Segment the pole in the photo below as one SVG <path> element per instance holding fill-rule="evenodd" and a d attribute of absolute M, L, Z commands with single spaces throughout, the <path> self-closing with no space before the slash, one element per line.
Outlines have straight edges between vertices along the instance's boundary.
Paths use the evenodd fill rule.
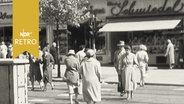
<path fill-rule="evenodd" d="M 56 24 L 56 31 L 57 35 L 56 33 L 57 37 L 57 57 L 58 55 L 57 59 L 58 63 L 57 61 L 58 66 L 57 71 L 58 71 L 57 76 L 59 79 L 61 77 L 60 70 L 60 51 L 59 42 L 60 44 L 59 39 L 59 21 L 57 21 Z"/>

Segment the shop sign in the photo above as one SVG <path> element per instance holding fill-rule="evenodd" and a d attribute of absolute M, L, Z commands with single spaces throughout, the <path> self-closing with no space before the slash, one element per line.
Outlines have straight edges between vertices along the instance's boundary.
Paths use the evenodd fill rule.
<path fill-rule="evenodd" d="M 4 20 L 5 19 L 12 19 L 12 14 L 7 14 L 9 13 L 5 12 L 0 11 L 0 19 Z"/>
<path fill-rule="evenodd" d="M 126 15 L 143 14 L 162 14 L 166 13 L 164 14 L 175 13 L 181 13 L 184 8 L 184 2 L 183 2 L 180 0 L 176 0 L 172 5 L 168 5 L 168 0 L 165 0 L 164 3 L 159 6 L 157 6 L 157 7 L 150 4 L 147 7 L 137 8 L 137 1 L 133 1 L 131 2 L 128 0 L 123 1 L 125 2 L 109 1 L 107 2 L 107 6 L 112 6 L 111 10 L 110 8 L 111 13 L 113 16 Z"/>

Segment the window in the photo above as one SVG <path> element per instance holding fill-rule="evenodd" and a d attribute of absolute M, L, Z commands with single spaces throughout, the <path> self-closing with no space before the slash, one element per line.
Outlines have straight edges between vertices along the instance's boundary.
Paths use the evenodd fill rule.
<path fill-rule="evenodd" d="M 96 45 L 96 51 L 97 53 L 95 54 L 105 54 L 105 34 L 100 35 L 97 39 L 96 37 L 96 40 L 95 42 L 97 43 L 95 43 Z"/>

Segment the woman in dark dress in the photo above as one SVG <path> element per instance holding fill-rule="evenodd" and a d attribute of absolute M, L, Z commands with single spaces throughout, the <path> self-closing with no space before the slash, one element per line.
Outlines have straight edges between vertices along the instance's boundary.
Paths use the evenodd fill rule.
<path fill-rule="evenodd" d="M 44 54 L 43 55 L 43 81 L 45 85 L 44 86 L 44 90 L 46 90 L 47 83 L 48 83 L 52 86 L 51 87 L 53 91 L 52 77 L 52 67 L 53 69 L 52 65 L 54 64 L 54 60 L 52 55 L 47 51 L 49 50 L 43 50 Z"/>
<path fill-rule="evenodd" d="M 39 65 L 39 61 L 40 63 L 39 59 L 34 58 L 31 54 L 28 53 L 29 61 L 30 63 L 30 67 L 29 74 L 32 87 L 31 91 L 32 90 L 34 90 L 34 81 L 38 81 L 38 82 L 40 86 L 41 89 L 43 86 L 42 81 L 42 77 Z"/>

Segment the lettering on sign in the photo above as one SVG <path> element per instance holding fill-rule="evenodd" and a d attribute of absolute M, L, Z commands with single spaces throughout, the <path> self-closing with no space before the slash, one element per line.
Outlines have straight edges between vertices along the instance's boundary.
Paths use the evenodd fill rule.
<path fill-rule="evenodd" d="M 33 39 L 29 37 L 32 35 L 32 32 L 28 32 L 24 31 L 24 28 L 22 32 L 20 32 L 20 36 L 19 34 L 20 38 L 15 39 L 15 45 L 36 45 L 37 44 L 37 40 L 33 38 Z"/>
<path fill-rule="evenodd" d="M 165 0 L 163 4 L 159 7 L 155 7 L 152 5 L 151 4 L 146 7 L 140 8 L 135 8 L 136 6 L 137 1 L 136 3 L 136 1 L 130 2 L 128 1 L 130 0 L 126 0 L 123 2 L 115 2 L 111 1 L 107 2 L 107 6 L 112 6 L 111 10 L 111 14 L 114 16 L 125 15 L 142 14 L 159 14 L 168 13 L 166 14 L 173 13 L 177 13 L 181 12 L 184 8 L 184 4 L 181 0 L 177 0 L 172 4 L 174 5 L 168 6 L 168 0 Z"/>
<path fill-rule="evenodd" d="M 7 12 L 1 12 L 0 10 L 0 19 L 12 19 L 12 14 L 8 14 Z"/>

